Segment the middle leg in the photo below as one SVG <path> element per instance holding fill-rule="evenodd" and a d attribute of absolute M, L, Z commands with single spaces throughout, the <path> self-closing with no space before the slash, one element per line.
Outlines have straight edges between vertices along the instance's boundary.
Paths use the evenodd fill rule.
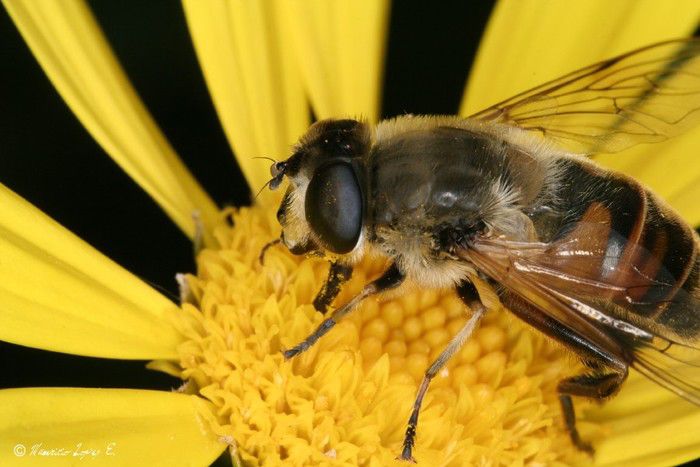
<path fill-rule="evenodd" d="M 462 346 L 467 339 L 472 333 L 486 310 L 479 298 L 477 290 L 471 282 L 464 282 L 457 287 L 457 293 L 460 298 L 472 311 L 472 315 L 467 322 L 451 340 L 443 351 L 427 370 L 419 388 L 408 423 L 404 439 L 402 453 L 399 459 L 416 462 L 412 455 L 412 449 L 415 442 L 416 429 L 421 405 L 431 380 L 444 366 L 449 360 Z"/>

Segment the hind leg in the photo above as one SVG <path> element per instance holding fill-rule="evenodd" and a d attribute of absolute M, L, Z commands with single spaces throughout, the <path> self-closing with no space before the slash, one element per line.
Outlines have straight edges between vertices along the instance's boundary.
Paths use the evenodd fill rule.
<path fill-rule="evenodd" d="M 559 398 L 566 428 L 574 445 L 578 448 L 592 454 L 593 450 L 591 444 L 582 440 L 576 427 L 576 418 L 572 399 L 571 395 L 586 397 L 593 399 L 600 400 L 606 399 L 616 393 L 627 375 L 627 367 L 621 372 L 613 372 L 593 375 L 585 374 L 565 379 L 558 384 Z"/>
<path fill-rule="evenodd" d="M 562 322 L 526 302 L 518 297 L 505 295 L 501 300 L 513 313 L 527 323 L 576 353 L 587 366 L 591 369 L 591 373 L 567 378 L 561 381 L 558 386 L 559 398 L 566 428 L 574 445 L 587 452 L 593 452 L 591 445 L 581 440 L 576 425 L 572 396 L 582 396 L 600 401 L 614 394 L 627 377 L 630 359 L 623 346 L 615 339 L 589 323 L 572 320 L 577 326 Z"/>

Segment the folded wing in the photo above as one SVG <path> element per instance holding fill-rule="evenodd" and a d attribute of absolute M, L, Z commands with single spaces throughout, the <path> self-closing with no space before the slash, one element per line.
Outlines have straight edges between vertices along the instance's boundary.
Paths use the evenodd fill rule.
<path fill-rule="evenodd" d="M 578 234 L 566 236 L 551 243 L 534 243 L 514 242 L 503 239 L 474 239 L 469 246 L 459 251 L 458 255 L 471 262 L 483 273 L 554 320 L 584 336 L 594 334 L 591 329 L 607 333 L 632 353 L 631 365 L 649 378 L 694 403 L 700 405 L 700 347 L 697 339 L 684 336 L 671 326 L 659 324 L 648 312 L 650 307 L 665 311 L 672 307 L 674 312 L 699 314 L 700 304 L 675 283 L 653 280 L 632 262 L 612 261 L 603 274 L 600 267 L 606 263 L 607 250 L 595 247 L 589 240 L 597 228 L 604 228 L 593 225 L 578 227 Z M 639 300 L 641 288 L 644 297 L 660 297 L 655 303 Z M 644 258 L 645 251 L 631 252 L 639 258 Z M 642 248 L 636 245 L 627 248 Z M 659 293 L 648 293 L 652 289 Z"/>

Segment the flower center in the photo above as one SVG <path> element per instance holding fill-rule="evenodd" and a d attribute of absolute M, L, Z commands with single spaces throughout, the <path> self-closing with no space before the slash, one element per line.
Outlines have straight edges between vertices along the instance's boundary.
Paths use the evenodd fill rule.
<path fill-rule="evenodd" d="M 182 327 L 189 340 L 180 346 L 182 377 L 218 408 L 214 429 L 225 440 L 234 440 L 240 457 L 253 465 L 313 465 L 331 461 L 353 465 L 388 465 L 399 454 L 406 424 L 423 373 L 470 315 L 459 299 L 450 291 L 402 289 L 388 297 L 370 298 L 306 352 L 287 363 L 279 352 L 306 337 L 324 317 L 310 305 L 328 273 L 328 263 L 318 258 L 294 257 L 280 245 L 269 248 L 261 265 L 257 257 L 265 244 L 279 235 L 274 206 L 269 201 L 233 213 L 234 227 L 221 227 L 214 233 L 221 248 L 204 250 L 198 257 L 198 276 L 187 276 L 193 300 L 183 305 Z M 528 330 L 504 310 L 487 313 L 475 333 L 432 382 L 420 414 L 414 456 L 433 465 L 473 463 L 546 465 L 554 462 L 571 463 L 585 461 L 587 457 L 573 447 L 563 427 L 556 390 L 557 381 L 574 372 L 576 363 L 559 347 Z M 365 260 L 355 268 L 352 278 L 344 287 L 334 304 L 345 303 L 386 266 L 383 260 Z M 584 438 L 596 429 L 592 424 L 579 423 Z"/>

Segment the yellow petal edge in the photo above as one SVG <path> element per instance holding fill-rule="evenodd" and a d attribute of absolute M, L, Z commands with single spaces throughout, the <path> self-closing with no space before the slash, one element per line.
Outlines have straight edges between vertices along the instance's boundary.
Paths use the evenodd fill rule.
<path fill-rule="evenodd" d="M 0 185 L 0 340 L 42 349 L 89 356 L 132 359 L 167 359 L 177 356 L 175 349 L 182 338 L 171 324 L 170 316 L 178 310 L 176 306 L 149 286 L 104 256 L 4 186 Z"/>
<path fill-rule="evenodd" d="M 311 0 L 306 2 L 293 1 L 279 2 L 291 24 L 291 37 L 305 85 L 315 112 L 321 118 L 342 116 L 363 117 L 375 122 L 378 117 L 383 59 L 390 1 L 384 0 Z"/>
<path fill-rule="evenodd" d="M 0 389 L 0 464 L 7 465 L 130 465 L 166 466 L 181 465 L 209 465 L 227 447 L 209 430 L 205 412 L 211 413 L 211 405 L 198 397 L 175 393 L 138 390 L 67 388 Z"/>
<path fill-rule="evenodd" d="M 255 193 L 269 178 L 269 162 L 252 159 L 261 156 L 283 159 L 288 154 L 290 146 L 309 123 L 308 109 L 299 73 L 287 39 L 288 22 L 281 17 L 277 2 L 262 1 L 258 2 L 217 0 L 204 2 L 197 0 L 184 0 L 183 5 L 192 40 L 213 101 L 228 140 L 236 155 L 239 165 Z"/>
<path fill-rule="evenodd" d="M 175 153 L 140 100 L 110 48 L 100 28 L 83 0 L 66 0 L 41 2 L 22 0 L 2 0 L 5 7 L 47 75 L 70 108 L 104 150 L 155 200 L 168 215 L 191 239 L 195 235 L 195 225 L 192 216 L 197 211 L 205 225 L 211 227 L 217 220 L 217 208 Z"/>

